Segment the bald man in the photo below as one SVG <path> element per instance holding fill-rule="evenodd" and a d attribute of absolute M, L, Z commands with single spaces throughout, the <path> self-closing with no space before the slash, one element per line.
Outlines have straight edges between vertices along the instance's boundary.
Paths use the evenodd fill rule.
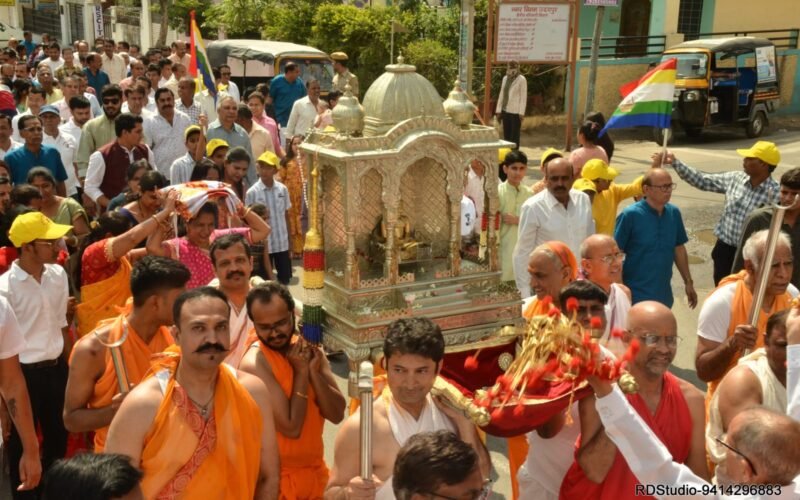
<path fill-rule="evenodd" d="M 530 254 L 527 269 L 530 287 L 533 295 L 525 300 L 523 306 L 523 315 L 527 320 L 537 315 L 548 314 L 548 308 L 544 301 L 545 297 L 550 296 L 554 303 L 558 300 L 560 289 L 577 278 L 577 264 L 574 256 L 568 247 L 563 243 L 556 241 L 550 241 L 536 247 Z"/>
<path fill-rule="evenodd" d="M 602 288 L 609 297 L 605 307 L 606 319 L 606 326 L 603 338 L 608 339 L 609 332 L 615 328 L 625 328 L 627 324 L 627 317 L 631 304 L 631 293 L 629 288 L 622 284 L 622 268 L 626 257 L 612 237 L 605 234 L 595 234 L 585 239 L 581 246 L 581 267 L 585 278 Z"/>
<path fill-rule="evenodd" d="M 668 369 L 675 356 L 679 340 L 676 320 L 669 308 L 655 301 L 645 301 L 633 306 L 629 312 L 628 325 L 624 340 L 627 345 L 636 337 L 641 347 L 627 367 L 639 386 L 637 393 L 624 396 L 678 463 L 686 463 L 697 476 L 708 478 L 705 456 L 704 426 L 705 420 L 703 393 L 689 383 L 672 375 Z M 579 402 L 581 435 L 574 461 L 561 486 L 560 499 L 605 498 L 609 495 L 622 494 L 632 497 L 639 483 L 623 457 L 605 432 L 593 398 L 585 398 Z"/>

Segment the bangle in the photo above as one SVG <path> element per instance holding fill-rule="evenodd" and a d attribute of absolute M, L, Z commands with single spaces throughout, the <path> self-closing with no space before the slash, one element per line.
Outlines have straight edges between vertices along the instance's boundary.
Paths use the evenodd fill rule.
<path fill-rule="evenodd" d="M 241 218 L 244 219 L 246 218 L 248 214 L 252 211 L 252 209 L 251 207 L 247 207 L 243 212 L 243 213 Z"/>
<path fill-rule="evenodd" d="M 308 398 L 308 396 L 307 395 L 302 393 L 298 391 L 296 391 L 295 394 L 300 397 L 307 400 Z"/>

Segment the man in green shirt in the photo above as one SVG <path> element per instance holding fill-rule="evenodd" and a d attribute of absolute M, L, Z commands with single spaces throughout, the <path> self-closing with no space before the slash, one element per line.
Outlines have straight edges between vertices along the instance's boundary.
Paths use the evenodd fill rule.
<path fill-rule="evenodd" d="M 118 85 L 106 85 L 100 95 L 104 114 L 91 120 L 84 125 L 75 161 L 77 166 L 79 179 L 82 187 L 85 179 L 90 155 L 106 144 L 116 140 L 115 121 L 121 110 L 122 104 L 122 91 Z M 95 203 L 84 194 L 83 198 L 84 206 L 87 210 L 94 209 Z"/>

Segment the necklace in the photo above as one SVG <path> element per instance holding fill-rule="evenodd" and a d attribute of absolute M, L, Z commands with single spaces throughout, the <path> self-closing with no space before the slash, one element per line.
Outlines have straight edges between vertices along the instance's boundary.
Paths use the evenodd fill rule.
<path fill-rule="evenodd" d="M 198 409 L 203 419 L 207 420 L 210 409 L 214 399 L 214 392 L 211 397 L 205 404 L 201 404 L 195 400 L 190 396 L 186 390 L 186 395 L 190 400 Z"/>

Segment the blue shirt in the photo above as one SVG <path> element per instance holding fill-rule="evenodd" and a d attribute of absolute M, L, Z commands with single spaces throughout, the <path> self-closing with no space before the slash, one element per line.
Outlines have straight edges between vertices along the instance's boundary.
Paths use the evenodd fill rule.
<path fill-rule="evenodd" d="M 22 184 L 27 182 L 27 177 L 28 173 L 32 168 L 40 166 L 48 169 L 59 183 L 67 180 L 67 173 L 61 159 L 59 151 L 55 148 L 51 146 L 42 145 L 39 154 L 35 155 L 25 146 L 14 149 L 10 151 L 5 155 L 4 160 L 10 168 L 11 174 L 11 180 L 13 184 Z"/>
<path fill-rule="evenodd" d="M 641 200 L 623 210 L 617 218 L 614 236 L 621 251 L 627 255 L 623 268 L 623 281 L 631 290 L 633 303 L 651 300 L 657 301 L 669 307 L 673 305 L 671 282 L 675 248 L 686 243 L 688 239 L 679 208 L 668 203 L 660 214 L 648 204 L 646 200 Z"/>
<path fill-rule="evenodd" d="M 36 47 L 36 43 L 32 41 L 24 40 L 20 43 L 24 46 L 26 50 L 26 59 L 30 59 Z"/>
<path fill-rule="evenodd" d="M 96 93 L 96 96 L 101 97 L 101 92 L 103 87 L 111 83 L 108 74 L 101 70 L 98 71 L 97 75 L 93 75 L 89 69 L 85 67 L 83 71 L 87 78 L 88 85 L 95 89 Z"/>
<path fill-rule="evenodd" d="M 299 77 L 292 83 L 288 82 L 283 74 L 271 79 L 270 86 L 270 95 L 273 100 L 273 104 L 276 118 L 281 127 L 286 127 L 294 102 L 307 94 L 306 88 L 304 83 Z"/>

